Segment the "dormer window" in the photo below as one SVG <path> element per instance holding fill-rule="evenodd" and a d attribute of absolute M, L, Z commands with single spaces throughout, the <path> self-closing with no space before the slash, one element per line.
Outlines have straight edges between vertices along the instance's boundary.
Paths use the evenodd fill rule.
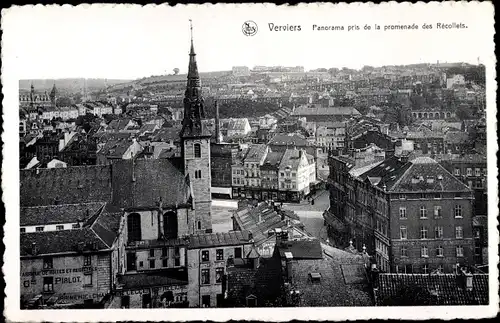
<path fill-rule="evenodd" d="M 257 297 L 254 295 L 252 294 L 246 297 L 246 303 L 247 307 L 257 307 Z"/>
<path fill-rule="evenodd" d="M 320 284 L 321 280 L 321 274 L 319 273 L 310 273 L 309 276 L 310 279 L 313 284 Z"/>

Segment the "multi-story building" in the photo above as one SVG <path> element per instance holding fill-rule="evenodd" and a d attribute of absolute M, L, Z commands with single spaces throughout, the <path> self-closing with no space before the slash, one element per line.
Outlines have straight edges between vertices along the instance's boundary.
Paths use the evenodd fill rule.
<path fill-rule="evenodd" d="M 236 161 L 239 150 L 239 144 L 221 143 L 211 143 L 211 191 L 213 196 L 229 197 L 230 199 L 232 196 L 233 174 L 232 166 Z"/>
<path fill-rule="evenodd" d="M 282 202 L 283 200 L 299 201 L 310 192 L 310 185 L 316 181 L 316 168 L 314 158 L 303 150 L 295 149 L 287 149 L 282 158 L 279 167 L 278 181 L 279 189 L 279 198 Z"/>
<path fill-rule="evenodd" d="M 263 163 L 260 167 L 261 182 L 262 194 L 262 199 L 265 200 L 271 199 L 272 200 L 278 200 L 279 180 L 278 182 L 279 174 L 279 166 L 281 162 L 284 152 L 276 152 L 270 151 L 267 155 Z"/>
<path fill-rule="evenodd" d="M 345 122 L 333 122 L 327 126 L 318 126 L 316 129 L 316 144 L 317 148 L 322 147 L 323 152 L 332 149 L 343 149 L 345 140 Z"/>
<path fill-rule="evenodd" d="M 257 199 L 261 199 L 261 177 L 260 168 L 264 161 L 269 151 L 268 146 L 263 144 L 256 144 L 251 146 L 243 161 L 244 168 L 245 172 L 245 188 L 247 197 Z"/>
<path fill-rule="evenodd" d="M 249 253 L 253 244 L 252 235 L 245 231 L 234 231 L 225 233 L 212 233 L 208 234 L 192 235 L 190 239 L 187 252 L 189 285 L 188 290 L 188 299 L 190 307 L 220 307 L 224 298 L 223 293 L 224 276 L 226 275 L 226 269 L 228 258 L 238 262 Z"/>
<path fill-rule="evenodd" d="M 470 189 L 430 157 L 418 157 L 410 162 L 393 157 L 373 165 L 363 172 L 351 173 L 352 164 L 340 157 L 331 156 L 330 185 L 331 208 L 325 214 L 325 219 L 334 238 L 340 236 L 345 240 L 337 239 L 336 243 L 345 243 L 347 239 L 353 239 L 357 249 L 364 244 L 369 253 L 375 254 L 377 262 L 383 271 L 429 273 L 434 270 L 451 272 L 456 264 L 472 266 L 473 260 L 473 237 L 472 222 L 474 197 Z"/>
<path fill-rule="evenodd" d="M 36 308 L 41 305 L 51 308 L 74 308 L 83 307 L 104 308 L 111 298 L 113 287 L 116 281 L 117 262 L 116 238 L 121 219 L 120 214 L 110 213 L 105 210 L 105 203 L 89 203 L 85 204 L 68 204 L 48 206 L 21 207 L 20 220 L 21 283 L 20 287 L 21 301 L 21 308 Z"/>

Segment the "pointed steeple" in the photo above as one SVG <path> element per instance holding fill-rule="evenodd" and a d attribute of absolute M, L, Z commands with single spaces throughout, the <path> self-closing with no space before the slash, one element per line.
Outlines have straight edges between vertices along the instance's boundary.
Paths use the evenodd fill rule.
<path fill-rule="evenodd" d="M 53 105 L 56 106 L 57 96 L 57 91 L 55 81 L 54 82 L 53 87 L 50 93 L 50 98 Z"/>
<path fill-rule="evenodd" d="M 192 24 L 190 19 L 191 27 L 191 47 L 189 55 L 189 62 L 187 80 L 187 84 L 184 101 L 184 118 L 182 123 L 183 125 L 180 135 L 182 138 L 188 137 L 211 136 L 202 123 L 202 119 L 205 119 L 204 102 L 201 93 L 201 84 L 194 49 L 192 29 Z"/>
<path fill-rule="evenodd" d="M 33 81 L 31 83 L 30 100 L 30 105 L 33 106 L 35 102 L 35 91 Z"/>

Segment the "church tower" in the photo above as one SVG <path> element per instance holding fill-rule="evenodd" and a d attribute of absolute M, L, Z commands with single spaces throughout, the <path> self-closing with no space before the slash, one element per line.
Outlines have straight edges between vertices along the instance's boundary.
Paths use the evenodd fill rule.
<path fill-rule="evenodd" d="M 56 107 L 57 105 L 57 91 L 55 81 L 54 82 L 53 87 L 50 93 L 50 99 L 53 106 Z"/>
<path fill-rule="evenodd" d="M 191 45 L 187 81 L 187 85 L 184 100 L 184 115 L 180 134 L 181 144 L 181 150 L 184 163 L 184 172 L 189 178 L 193 193 L 193 199 L 195 211 L 195 218 L 193 222 L 194 228 L 190 228 L 190 232 L 196 233 L 211 232 L 212 228 L 211 215 L 211 176 L 210 153 L 210 142 L 211 134 L 201 120 L 205 118 L 204 105 L 204 101 L 201 94 L 201 84 L 194 49 L 192 31 L 192 24 L 191 27 Z"/>

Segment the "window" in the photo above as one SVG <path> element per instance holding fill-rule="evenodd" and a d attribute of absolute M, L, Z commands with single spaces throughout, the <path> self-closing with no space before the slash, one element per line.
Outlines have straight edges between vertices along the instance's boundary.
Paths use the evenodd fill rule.
<path fill-rule="evenodd" d="M 43 277 L 43 292 L 48 293 L 50 293 L 54 291 L 53 288 L 53 277 Z"/>
<path fill-rule="evenodd" d="M 456 256 L 458 257 L 462 257 L 464 256 L 463 251 L 463 247 L 461 246 L 457 246 L 456 249 Z"/>
<path fill-rule="evenodd" d="M 36 227 L 36 232 L 43 232 L 44 231 L 44 227 Z"/>
<path fill-rule="evenodd" d="M 201 257 L 202 262 L 208 262 L 209 260 L 209 252 L 208 250 L 204 250 L 203 252 L 202 250 Z"/>
<path fill-rule="evenodd" d="M 180 266 L 180 258 L 175 258 L 174 261 L 174 266 L 176 267 Z"/>
<path fill-rule="evenodd" d="M 434 206 L 434 217 L 437 218 L 441 218 L 442 216 L 442 207 L 440 206 Z"/>
<path fill-rule="evenodd" d="M 197 179 L 201 178 L 201 170 L 195 170 L 195 178 Z"/>
<path fill-rule="evenodd" d="M 421 249 L 421 257 L 428 257 L 428 247 L 426 246 L 422 246 Z"/>
<path fill-rule="evenodd" d="M 224 256 L 223 249 L 216 249 L 216 260 L 223 260 L 224 258 Z"/>
<path fill-rule="evenodd" d="M 25 233 L 26 232 L 26 228 L 20 228 L 20 233 Z"/>
<path fill-rule="evenodd" d="M 127 255 L 127 270 L 130 271 L 136 270 L 136 256 L 135 252 L 128 252 Z"/>
<path fill-rule="evenodd" d="M 422 273 L 424 274 L 428 274 L 429 272 L 429 266 L 426 264 L 425 263 L 422 267 Z"/>
<path fill-rule="evenodd" d="M 162 261 L 162 267 L 167 268 L 168 266 L 168 258 L 163 258 Z"/>
<path fill-rule="evenodd" d="M 257 300 L 256 296 L 252 295 L 250 295 L 246 297 L 246 303 L 247 307 L 256 307 L 257 305 Z"/>
<path fill-rule="evenodd" d="M 84 257 L 84 261 L 83 265 L 86 266 L 91 266 L 92 259 L 91 255 L 85 255 Z"/>
<path fill-rule="evenodd" d="M 155 250 L 154 249 L 150 249 L 149 252 L 149 257 L 155 257 Z"/>
<path fill-rule="evenodd" d="M 444 250 L 442 246 L 438 246 L 436 249 L 436 256 L 439 257 L 443 257 L 444 255 Z"/>
<path fill-rule="evenodd" d="M 454 208 L 454 214 L 455 218 L 462 218 L 462 206 L 460 205 L 456 205 Z"/>
<path fill-rule="evenodd" d="M 242 258 L 242 251 L 241 247 L 236 247 L 238 248 L 234 248 L 234 252 L 235 256 L 233 257 L 238 258 Z"/>
<path fill-rule="evenodd" d="M 408 257 L 408 251 L 406 246 L 401 246 L 401 257 Z"/>
<path fill-rule="evenodd" d="M 149 262 L 149 267 L 150 269 L 154 269 L 155 267 L 155 259 L 150 259 Z"/>
<path fill-rule="evenodd" d="M 402 239 L 406 239 L 408 238 L 407 231 L 407 227 L 405 226 L 401 226 L 400 229 L 400 238 Z"/>
<path fill-rule="evenodd" d="M 201 269 L 201 284 L 208 285 L 206 284 L 210 284 L 210 273 L 209 269 Z"/>
<path fill-rule="evenodd" d="M 441 226 L 436 226 L 435 229 L 435 237 L 436 239 L 440 239 L 443 238 L 443 227 Z"/>
<path fill-rule="evenodd" d="M 456 226 L 455 229 L 455 233 L 456 239 L 462 239 L 463 237 L 463 227 L 461 226 Z"/>
<path fill-rule="evenodd" d="M 427 210 L 425 206 L 421 206 L 420 209 L 420 218 L 427 218 Z"/>
<path fill-rule="evenodd" d="M 64 230 L 64 225 L 57 225 L 56 228 L 57 232 L 58 231 Z"/>
<path fill-rule="evenodd" d="M 201 230 L 201 221 L 198 221 L 197 224 L 198 230 Z"/>
<path fill-rule="evenodd" d="M 144 265 L 143 261 L 139 261 L 139 266 L 141 269 Z"/>
<path fill-rule="evenodd" d="M 201 145 L 199 143 L 195 143 L 194 146 L 194 157 L 196 158 L 200 158 L 201 156 Z"/>
<path fill-rule="evenodd" d="M 128 240 L 129 242 L 140 241 L 142 236 L 141 233 L 141 223 L 140 214 L 136 213 L 132 213 L 128 215 L 127 220 L 128 236 Z"/>
<path fill-rule="evenodd" d="M 475 168 L 475 175 L 476 177 L 480 177 L 481 175 L 481 169 L 479 168 Z"/>
<path fill-rule="evenodd" d="M 83 285 L 86 286 L 92 286 L 92 273 L 85 273 L 83 277 Z"/>
<path fill-rule="evenodd" d="M 471 168 L 467 168 L 466 172 L 467 176 L 472 176 L 472 169 Z"/>
<path fill-rule="evenodd" d="M 443 265 L 438 265 L 437 272 L 439 273 L 443 273 L 444 272 L 444 268 Z"/>
<path fill-rule="evenodd" d="M 53 267 L 53 259 L 50 257 L 46 257 L 44 258 L 43 259 L 43 269 L 52 269 Z"/>
<path fill-rule="evenodd" d="M 474 232 L 474 235 L 475 239 L 480 239 L 481 237 L 481 233 L 480 229 L 476 229 Z"/>
<path fill-rule="evenodd" d="M 420 232 L 420 238 L 423 239 L 428 239 L 428 231 L 427 227 L 421 227 Z"/>
<path fill-rule="evenodd" d="M 454 175 L 456 176 L 460 176 L 460 169 L 459 168 L 455 168 L 454 171 Z"/>
<path fill-rule="evenodd" d="M 401 219 L 405 219 L 407 218 L 406 207 L 400 207 L 399 210 L 399 214 Z"/>
<path fill-rule="evenodd" d="M 121 308 L 130 308 L 130 296 L 122 296 L 121 299 Z"/>
<path fill-rule="evenodd" d="M 218 267 L 220 268 L 216 268 L 215 272 L 216 276 L 215 281 L 217 283 L 222 283 L 222 281 L 224 273 L 224 268 L 222 267 Z"/>
<path fill-rule="evenodd" d="M 210 307 L 210 295 L 203 295 L 202 298 L 202 307 Z"/>
<path fill-rule="evenodd" d="M 180 257 L 180 248 L 178 247 L 174 247 L 174 255 L 176 258 Z"/>
<path fill-rule="evenodd" d="M 162 250 L 162 257 L 168 257 L 168 249 L 167 247 L 163 247 Z"/>

